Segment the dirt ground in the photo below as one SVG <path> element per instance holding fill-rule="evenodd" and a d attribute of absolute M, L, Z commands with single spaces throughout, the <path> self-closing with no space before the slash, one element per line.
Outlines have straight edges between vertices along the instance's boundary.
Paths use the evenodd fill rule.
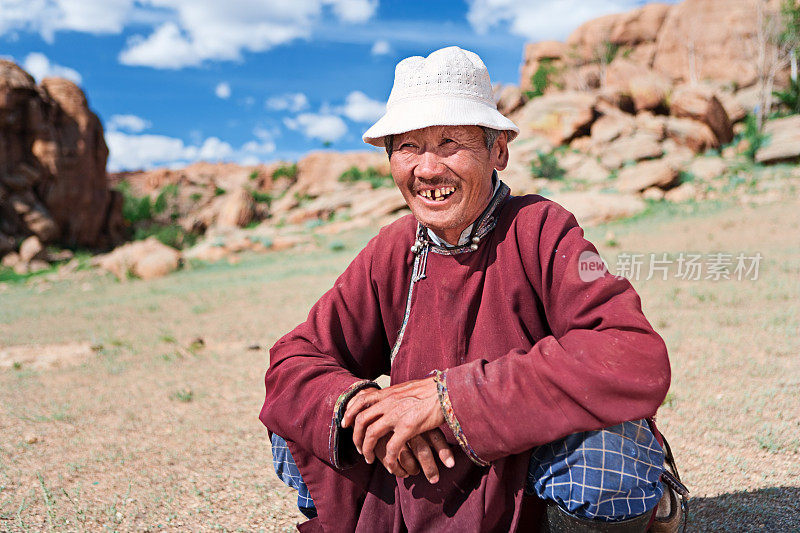
<path fill-rule="evenodd" d="M 258 420 L 269 346 L 304 317 L 311 303 L 328 287 L 370 235 L 368 231 L 347 236 L 345 251 L 291 252 L 245 257 L 239 265 L 202 265 L 159 280 L 121 282 L 90 272 L 80 272 L 64 280 L 39 279 L 0 287 L 0 531 L 143 531 L 176 530 L 291 531 L 299 517 L 292 492 L 274 477 L 266 432 Z M 800 306 L 800 201 L 791 198 L 761 206 L 686 207 L 592 229 L 587 232 L 613 270 L 626 260 L 626 254 L 665 254 L 672 261 L 666 282 L 657 276 L 647 280 L 648 260 L 635 284 L 642 297 L 645 313 L 668 343 L 673 369 L 672 389 L 659 413 L 658 424 L 669 439 L 693 497 L 691 531 L 797 531 L 800 496 Z M 761 255 L 757 280 L 677 280 L 676 262 L 681 253 Z"/>

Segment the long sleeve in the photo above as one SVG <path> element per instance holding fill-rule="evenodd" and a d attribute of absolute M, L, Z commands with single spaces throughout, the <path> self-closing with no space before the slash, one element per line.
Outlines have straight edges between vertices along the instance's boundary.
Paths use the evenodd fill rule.
<path fill-rule="evenodd" d="M 268 428 L 328 464 L 338 468 L 345 466 L 346 458 L 340 456 L 341 429 L 336 420 L 348 399 L 361 388 L 375 385 L 369 381 L 388 370 L 388 346 L 381 319 L 380 308 L 371 272 L 375 242 L 375 238 L 354 260 L 333 286 L 312 308 L 306 321 L 278 341 L 270 352 L 270 365 L 265 377 L 266 397 L 259 418 Z"/>
<path fill-rule="evenodd" d="M 448 423 L 469 455 L 479 464 L 524 451 L 575 432 L 603 428 L 625 421 L 652 416 L 668 391 L 670 372 L 665 345 L 642 314 L 640 298 L 628 281 L 606 273 L 597 279 L 584 281 L 579 273 L 581 254 L 596 253 L 571 214 L 553 202 L 542 202 L 529 208 L 536 214 L 523 216 L 515 231 L 527 280 L 540 301 L 551 334 L 537 341 L 530 350 L 516 349 L 491 360 L 481 359 L 448 369 L 443 376 L 445 401 L 449 403 Z"/>

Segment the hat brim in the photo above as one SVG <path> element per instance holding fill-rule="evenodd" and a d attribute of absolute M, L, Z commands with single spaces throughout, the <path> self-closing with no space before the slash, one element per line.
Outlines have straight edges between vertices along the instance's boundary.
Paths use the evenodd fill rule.
<path fill-rule="evenodd" d="M 395 102 L 379 120 L 362 135 L 363 142 L 379 147 L 384 147 L 384 138 L 388 135 L 394 135 L 432 126 L 451 126 L 468 125 L 483 126 L 507 132 L 509 142 L 519 134 L 519 128 L 510 120 L 497 111 L 497 109 L 477 100 L 460 97 L 435 97 L 426 99 L 410 98 L 404 101 Z"/>

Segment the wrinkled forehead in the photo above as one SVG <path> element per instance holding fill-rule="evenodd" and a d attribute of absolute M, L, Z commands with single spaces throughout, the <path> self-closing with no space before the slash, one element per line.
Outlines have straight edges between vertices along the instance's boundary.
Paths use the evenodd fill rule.
<path fill-rule="evenodd" d="M 407 139 L 422 139 L 447 137 L 467 140 L 471 138 L 482 139 L 483 135 L 483 131 L 479 126 L 471 125 L 446 125 L 442 126 L 431 126 L 394 135 L 394 140 Z"/>

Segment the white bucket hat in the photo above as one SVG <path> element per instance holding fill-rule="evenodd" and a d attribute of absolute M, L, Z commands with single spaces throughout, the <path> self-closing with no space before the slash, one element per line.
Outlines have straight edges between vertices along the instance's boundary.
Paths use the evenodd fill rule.
<path fill-rule="evenodd" d="M 492 93 L 492 88 L 487 68 L 476 53 L 453 46 L 432 52 L 428 57 L 413 56 L 400 61 L 396 66 L 394 84 L 389 97 L 385 114 L 362 135 L 364 142 L 380 147 L 384 147 L 384 137 L 427 127 L 441 125 L 477 125 L 507 131 L 509 141 L 517 136 L 519 129 L 513 122 L 498 112 Z"/>

